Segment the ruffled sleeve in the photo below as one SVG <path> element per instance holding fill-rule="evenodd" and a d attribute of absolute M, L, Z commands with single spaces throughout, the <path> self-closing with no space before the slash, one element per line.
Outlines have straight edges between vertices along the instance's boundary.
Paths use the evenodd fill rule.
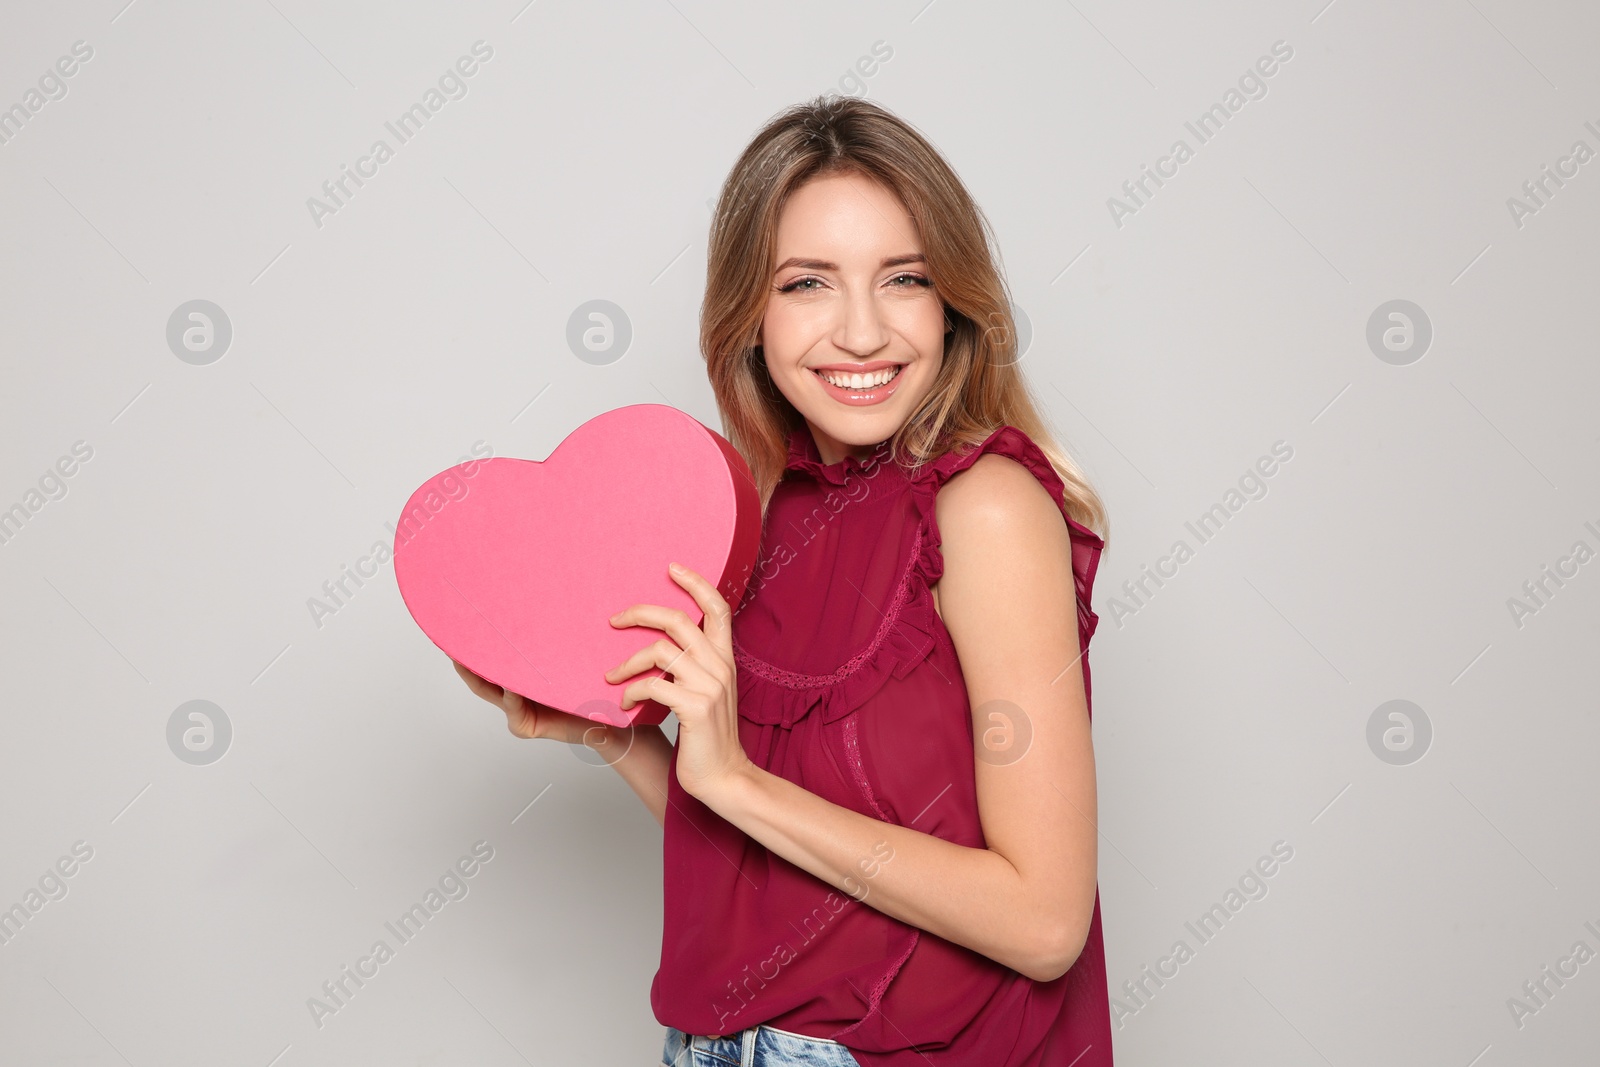
<path fill-rule="evenodd" d="M 1104 544 L 1102 537 L 1070 516 L 1067 509 L 1064 484 L 1042 449 L 1020 429 L 1008 425 L 1000 427 L 981 443 L 964 451 L 950 452 L 924 465 L 913 477 L 910 489 L 920 514 L 921 550 L 914 565 L 928 586 L 942 578 L 944 564 L 935 504 L 938 490 L 949 478 L 972 465 L 982 454 L 993 453 L 1009 457 L 1030 470 L 1050 494 L 1068 525 L 1072 548 L 1072 565 L 1077 600 L 1080 646 L 1085 650 L 1099 620 L 1091 605 L 1093 586 Z"/>

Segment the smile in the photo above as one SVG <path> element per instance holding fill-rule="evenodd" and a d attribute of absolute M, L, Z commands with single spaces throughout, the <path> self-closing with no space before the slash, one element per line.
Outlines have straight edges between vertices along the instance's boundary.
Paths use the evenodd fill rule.
<path fill-rule="evenodd" d="M 827 370 L 813 370 L 824 389 L 831 397 L 843 403 L 854 406 L 870 405 L 883 402 L 891 396 L 897 387 L 899 377 L 904 365 L 897 364 L 867 373 Z"/>

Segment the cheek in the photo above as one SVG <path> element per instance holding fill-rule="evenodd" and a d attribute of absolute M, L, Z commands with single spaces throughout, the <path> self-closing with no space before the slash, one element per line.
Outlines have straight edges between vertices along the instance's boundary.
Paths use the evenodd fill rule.
<path fill-rule="evenodd" d="M 763 352 L 768 364 L 768 370 L 775 380 L 783 378 L 803 378 L 811 373 L 804 369 L 804 364 L 831 335 L 831 325 L 824 315 L 809 309 L 789 308 L 780 313 L 770 314 L 763 322 Z"/>
<path fill-rule="evenodd" d="M 768 344 L 764 344 L 765 362 L 768 376 L 780 394 L 797 407 L 807 394 L 804 387 L 807 376 L 812 373 L 800 367 L 798 359 L 784 354 L 784 350 L 775 350 Z"/>
<path fill-rule="evenodd" d="M 803 349 L 797 346 L 792 336 L 781 331 L 764 332 L 763 355 L 768 375 L 776 384 L 795 380 L 805 372 L 800 365 L 800 359 Z"/>
<path fill-rule="evenodd" d="M 919 357 L 916 364 L 917 375 L 914 385 L 917 401 L 932 390 L 933 384 L 941 372 L 945 357 L 945 349 L 950 336 L 944 330 L 944 319 L 941 311 L 930 323 L 922 323 L 916 334 L 909 334 L 908 338 L 916 348 Z"/>
<path fill-rule="evenodd" d="M 892 319 L 898 332 L 907 339 L 925 356 L 942 351 L 945 337 L 945 314 L 943 306 L 938 299 L 926 298 L 910 302 L 894 310 Z"/>
<path fill-rule="evenodd" d="M 805 350 L 808 330 L 804 313 L 794 308 L 773 308 L 764 316 L 762 326 L 763 348 L 777 369 L 782 369 L 795 361 L 798 353 Z"/>
<path fill-rule="evenodd" d="M 924 360 L 911 394 L 908 398 L 915 403 L 920 403 L 932 390 L 941 368 L 941 361 L 937 359 Z"/>

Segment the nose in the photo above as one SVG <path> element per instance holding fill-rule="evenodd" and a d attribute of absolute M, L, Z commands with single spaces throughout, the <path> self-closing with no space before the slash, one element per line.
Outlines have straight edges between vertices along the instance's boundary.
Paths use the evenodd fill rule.
<path fill-rule="evenodd" d="M 888 332 L 871 288 L 852 290 L 843 302 L 840 322 L 834 333 L 834 344 L 840 349 L 862 357 L 869 356 L 886 346 Z"/>

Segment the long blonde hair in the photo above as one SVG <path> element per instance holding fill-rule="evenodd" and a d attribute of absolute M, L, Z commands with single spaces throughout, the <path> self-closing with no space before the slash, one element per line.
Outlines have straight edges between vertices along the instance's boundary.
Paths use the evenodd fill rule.
<path fill-rule="evenodd" d="M 756 337 L 766 309 L 779 216 L 789 196 L 813 177 L 857 172 L 896 193 L 918 225 L 928 269 L 954 331 L 946 335 L 943 365 L 928 395 L 890 440 L 892 461 L 915 467 L 951 450 L 978 444 L 1003 424 L 1019 428 L 1041 447 L 1063 481 L 1068 514 L 1108 540 L 1108 517 L 1102 500 L 1072 457 L 1056 443 L 1017 364 L 1017 339 L 1006 284 L 997 266 L 990 224 L 946 160 L 916 129 L 878 104 L 861 99 L 825 95 L 787 108 L 764 126 L 744 150 L 723 184 L 712 223 L 700 327 L 701 349 L 728 439 L 749 462 L 764 510 L 784 471 L 789 433 L 804 420 L 772 382 Z"/>

